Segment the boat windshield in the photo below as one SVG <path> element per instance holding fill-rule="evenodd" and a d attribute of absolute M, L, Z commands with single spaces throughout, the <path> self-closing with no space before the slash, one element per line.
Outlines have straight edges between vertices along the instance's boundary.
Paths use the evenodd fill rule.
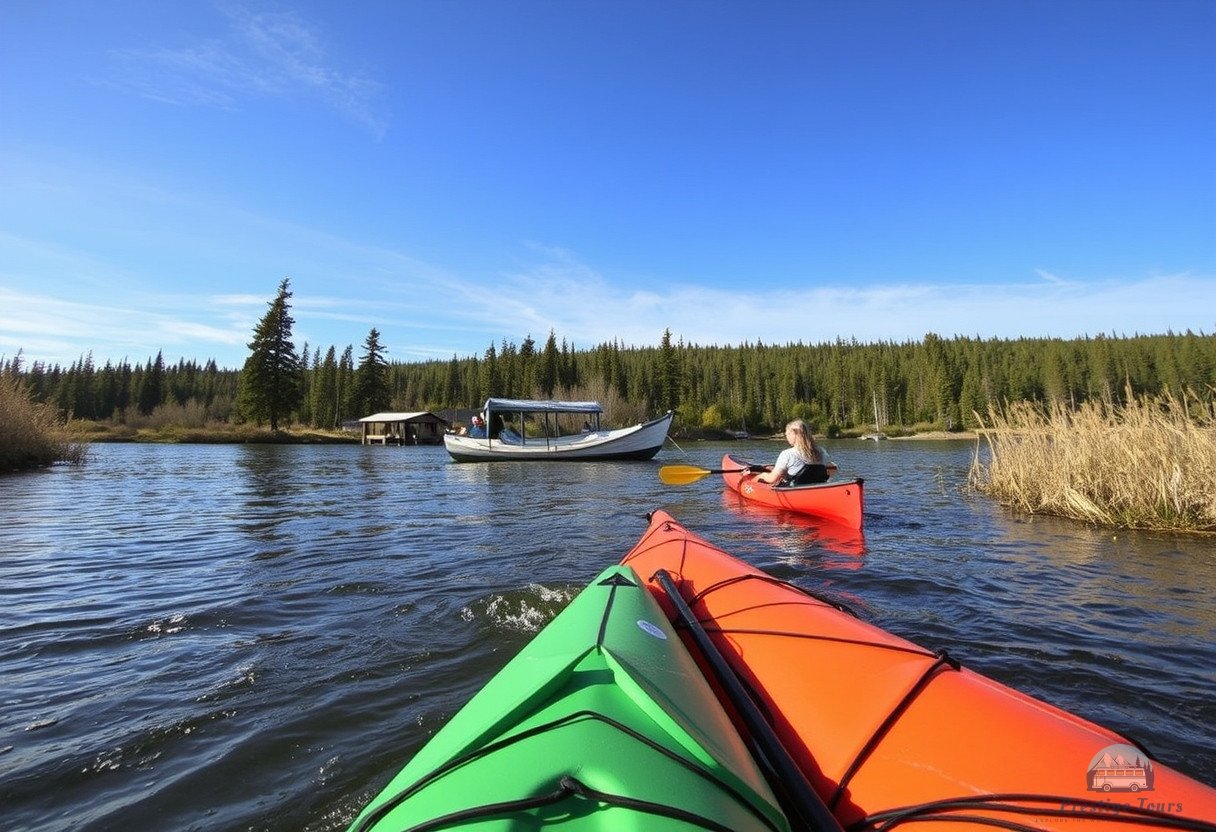
<path fill-rule="evenodd" d="M 514 444 L 523 444 L 529 439 L 545 440 L 571 434 L 587 434 L 599 431 L 602 406 L 596 401 L 575 402 L 546 400 L 524 400 L 491 398 L 486 401 L 485 412 L 490 429 L 490 438 Z M 564 414 L 575 414 L 577 418 L 564 420 L 560 418 Z M 530 430 L 525 425 L 529 420 L 533 422 Z"/>

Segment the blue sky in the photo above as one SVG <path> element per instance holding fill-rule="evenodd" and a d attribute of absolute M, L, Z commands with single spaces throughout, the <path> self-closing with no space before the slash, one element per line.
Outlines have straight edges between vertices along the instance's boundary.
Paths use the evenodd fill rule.
<path fill-rule="evenodd" d="M 614 338 L 630 345 L 657 344 L 664 330 L 696 344 L 906 340 L 934 333 L 1000 337 L 1216 331 L 1216 3 L 1206 0 L 723 2 L 372 0 L 356 3 L 6 1 L 0 8 L 0 356 L 67 365 L 91 351 L 95 362 L 195 359 L 240 368 L 254 327 L 284 276 L 292 280 L 296 346 L 358 348 L 375 326 L 394 361 L 481 354 L 489 344 L 556 335 L 583 349 Z"/>

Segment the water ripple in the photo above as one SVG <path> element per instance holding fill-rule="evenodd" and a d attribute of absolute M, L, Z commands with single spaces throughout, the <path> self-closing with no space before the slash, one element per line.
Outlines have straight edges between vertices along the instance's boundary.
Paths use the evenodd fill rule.
<path fill-rule="evenodd" d="M 786 579 L 839 598 L 876 623 L 928 647 L 946 647 L 968 666 L 1145 742 L 1161 759 L 1201 777 L 1216 767 L 1216 614 L 1208 598 L 1216 579 L 1216 542 L 1145 534 L 1109 533 L 1062 521 L 1018 519 L 965 491 L 968 443 L 851 443 L 831 448 L 843 470 L 867 478 L 866 531 L 855 534 L 739 504 L 712 478 L 682 489 L 662 486 L 656 468 L 666 461 L 716 467 L 726 446 L 697 443 L 685 457 L 672 450 L 653 463 L 585 465 L 451 464 L 440 448 L 102 445 L 88 465 L 0 478 L 0 552 L 0 798 L 9 830 L 134 828 L 340 830 L 421 745 L 600 570 L 621 557 L 645 527 L 645 513 L 662 506 L 702 535 Z M 775 457 L 777 444 L 737 446 L 758 460 Z"/>

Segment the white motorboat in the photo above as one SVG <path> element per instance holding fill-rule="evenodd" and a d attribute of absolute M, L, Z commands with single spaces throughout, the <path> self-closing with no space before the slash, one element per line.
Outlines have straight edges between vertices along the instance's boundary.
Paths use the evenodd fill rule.
<path fill-rule="evenodd" d="M 445 447 L 456 461 L 533 460 L 589 461 L 594 460 L 645 460 L 656 455 L 666 439 L 674 414 L 670 410 L 662 417 L 625 428 L 603 429 L 599 424 L 604 408 L 595 401 L 575 402 L 489 398 L 483 411 L 489 429 L 486 436 L 448 434 L 444 436 Z M 560 422 L 564 414 L 568 421 L 583 418 L 582 430 L 562 434 Z M 519 425 L 519 430 L 502 427 L 507 420 Z"/>

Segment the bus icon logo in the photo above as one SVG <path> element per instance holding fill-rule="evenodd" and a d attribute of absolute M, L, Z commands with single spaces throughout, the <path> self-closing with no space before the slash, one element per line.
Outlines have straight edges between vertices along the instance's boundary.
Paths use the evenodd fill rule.
<path fill-rule="evenodd" d="M 1152 763 L 1143 752 L 1130 745 L 1124 744 L 1115 744 L 1103 748 L 1091 761 L 1087 771 L 1087 788 L 1091 791 L 1127 791 L 1134 792 L 1153 790 L 1154 775 Z"/>

